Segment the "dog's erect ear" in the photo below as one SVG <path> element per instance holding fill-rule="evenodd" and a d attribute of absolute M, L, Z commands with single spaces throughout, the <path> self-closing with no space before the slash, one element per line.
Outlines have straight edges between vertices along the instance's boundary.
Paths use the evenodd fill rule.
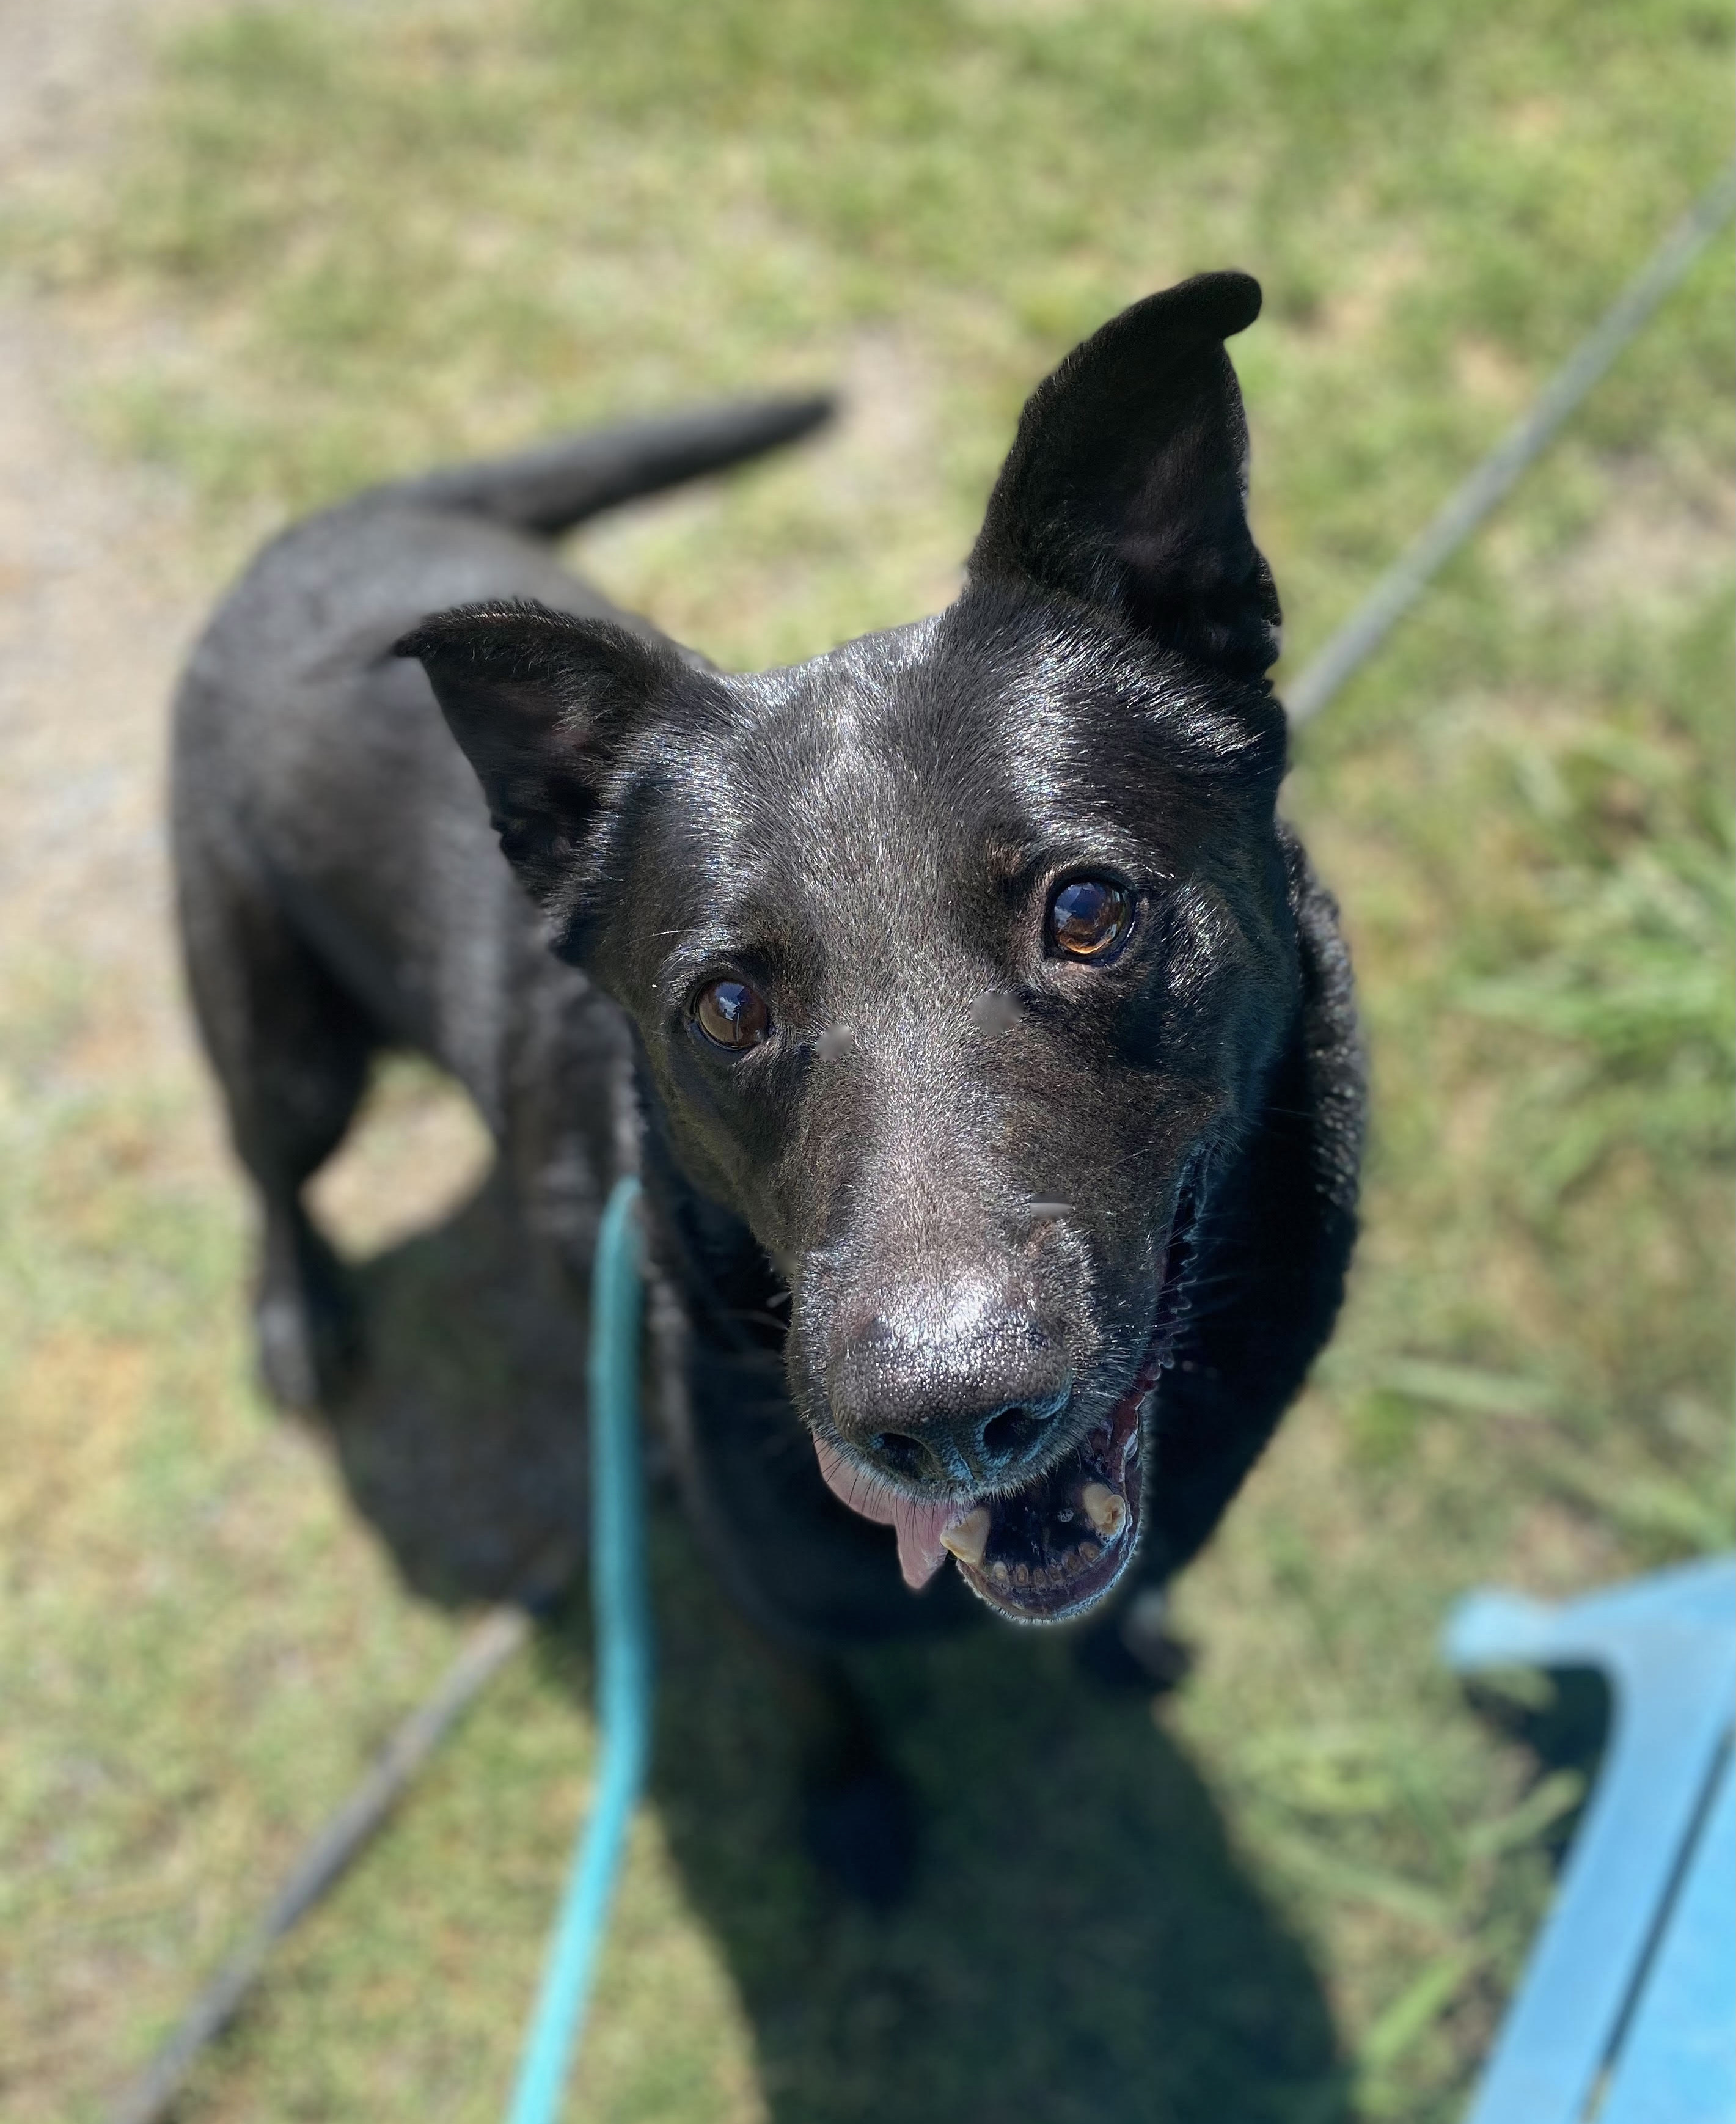
<path fill-rule="evenodd" d="M 1242 273 L 1224 272 L 1196 277 L 1129 308 L 1073 351 L 1029 398 L 968 565 L 973 581 L 1023 582 L 1114 610 L 1164 644 L 1240 678 L 1258 678 L 1276 660 L 1280 611 L 1271 573 L 1249 533 L 1244 507 L 1248 435 L 1238 384 L 1222 341 L 1254 322 L 1262 303 L 1258 283 Z"/>
<path fill-rule="evenodd" d="M 645 707 L 686 670 L 677 654 L 610 623 L 582 620 L 529 602 L 468 606 L 434 615 L 394 644 L 395 654 L 421 660 L 453 733 L 479 777 L 503 851 L 532 895 L 556 917 L 569 912 L 587 837 L 611 768 Z"/>

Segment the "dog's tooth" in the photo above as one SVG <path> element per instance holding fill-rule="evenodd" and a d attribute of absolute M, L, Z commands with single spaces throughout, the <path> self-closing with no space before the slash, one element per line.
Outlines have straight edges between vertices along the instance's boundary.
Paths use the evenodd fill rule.
<path fill-rule="evenodd" d="M 978 1506 L 955 1526 L 943 1532 L 940 1538 L 944 1547 L 964 1564 L 979 1567 L 982 1562 L 991 1525 L 991 1515 L 987 1506 Z"/>
<path fill-rule="evenodd" d="M 1008 1566 L 1003 1560 L 996 1560 L 990 1567 L 991 1577 L 998 1583 L 1004 1584 L 1009 1581 L 1009 1575 Z"/>
<path fill-rule="evenodd" d="M 1083 1564 L 1089 1566 L 1097 1561 L 1103 1553 L 1096 1541 L 1087 1539 L 1080 1544 L 1075 1553 L 1080 1558 Z"/>
<path fill-rule="evenodd" d="M 1011 1576 L 1014 1585 L 1021 1587 L 1028 1587 L 1033 1580 L 1030 1567 L 1023 1562 L 1018 1562 L 1012 1567 Z"/>
<path fill-rule="evenodd" d="M 1127 1511 L 1126 1502 L 1120 1494 L 1099 1481 L 1086 1484 L 1081 1494 L 1080 1503 L 1096 1532 L 1107 1543 L 1112 1543 L 1119 1536 L 1127 1521 Z"/>

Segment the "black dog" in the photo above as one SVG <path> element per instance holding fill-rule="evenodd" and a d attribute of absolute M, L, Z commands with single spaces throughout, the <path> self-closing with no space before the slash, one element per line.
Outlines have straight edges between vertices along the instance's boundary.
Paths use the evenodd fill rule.
<path fill-rule="evenodd" d="M 734 1600 L 771 1635 L 813 1654 L 954 1619 L 971 1594 L 1026 1623 L 1075 1618 L 1133 1581 L 1160 1586 L 1201 1547 L 1330 1332 L 1352 1245 L 1363 1100 L 1348 968 L 1332 906 L 1273 806 L 1286 762 L 1286 719 L 1269 687 L 1279 604 L 1244 519 L 1245 422 L 1224 341 L 1258 314 L 1257 284 L 1219 273 L 1146 299 L 1077 348 L 1030 399 L 953 607 L 784 671 L 722 675 L 560 571 L 538 541 L 601 509 L 788 440 L 825 417 L 822 402 L 752 407 L 610 435 L 374 491 L 275 541 L 224 605 L 191 663 L 178 703 L 173 816 L 186 942 L 197 1010 L 266 1217 L 258 1323 L 265 1379 L 288 1403 L 327 1393 L 354 1341 L 341 1274 L 301 1206 L 300 1190 L 346 1132 L 374 1050 L 402 1045 L 435 1055 L 468 1087 L 494 1132 L 525 1210 L 582 1290 L 601 1200 L 623 1169 L 643 1170 L 654 1239 L 661 1412 L 694 1522 Z"/>

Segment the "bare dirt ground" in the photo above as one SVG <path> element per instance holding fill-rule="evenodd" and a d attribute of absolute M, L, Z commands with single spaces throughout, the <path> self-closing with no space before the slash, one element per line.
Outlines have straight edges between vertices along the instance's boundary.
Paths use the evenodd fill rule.
<path fill-rule="evenodd" d="M 107 458 L 84 425 L 96 336 L 16 281 L 0 284 L 0 994 L 27 1041 L 40 999 L 75 998 L 76 1033 L 56 1043 L 50 1091 L 106 1097 L 143 1085 L 160 1093 L 148 1156 L 207 1203 L 238 1187 L 182 998 L 163 811 L 170 703 L 177 669 L 234 559 L 199 535 L 191 501 L 171 477 Z M 188 1683 L 203 1654 L 176 1624 L 150 1685 L 163 1713 L 198 1732 L 195 1754 L 238 1798 L 185 1811 L 95 1869 L 57 1844 L 58 1825 L 88 1822 L 87 1757 L 115 1746 L 143 1792 L 162 1768 L 155 1731 L 111 1733 L 132 1678 L 55 1634 L 88 1607 L 92 1646 L 126 1637 L 101 1619 L 118 1596 L 139 1611 L 183 1576 L 195 1632 L 213 1615 L 186 1530 L 173 1558 L 134 1504 L 123 1468 L 145 1426 L 143 1410 L 96 1344 L 64 1336 L 31 1353 L 5 1443 L 0 1547 L 14 1623 L 7 1652 L 20 1714 L 8 1788 L 22 1830 L 7 1858 L 17 1910 L 0 1985 L 0 2108 L 19 2117 L 85 2116 L 111 2098 L 237 1922 L 374 1741 L 363 1703 L 303 1706 L 335 1735 L 331 1763 L 295 1773 L 289 1809 L 223 1755 L 224 1722 Z M 196 12 L 200 0 L 0 0 L 0 196 L 100 177 L 116 128 L 148 82 L 150 40 Z M 342 1592 L 331 1646 L 342 1667 L 383 1630 L 386 1699 L 407 1698 L 443 1639 L 437 1627 L 404 1639 L 378 1547 L 360 1524 L 331 1515 L 342 1487 L 327 1441 L 232 1406 L 211 1467 L 252 1471 L 247 1541 L 262 1555 L 294 1529 L 318 1529 L 323 1568 Z M 487 1156 L 479 1128 L 460 1100 L 426 1078 L 388 1091 L 385 1118 L 332 1180 L 333 1222 L 366 1252 L 468 1192 Z M 369 1494 L 381 1487 L 375 1430 L 416 1421 L 423 1401 L 412 1382 L 377 1427 L 363 1420 L 336 1454 L 343 1475 Z M 297 1623 L 285 1635 L 291 1655 L 307 1657 L 307 1633 Z"/>
<path fill-rule="evenodd" d="M 136 1065 L 175 1069 L 188 1065 L 191 1047 L 174 979 L 161 801 L 167 704 L 176 667 L 210 590 L 194 561 L 183 500 L 170 483 L 103 460 L 75 422 L 81 370 L 77 343 L 26 291 L 0 289 L 0 956 L 8 961 L 78 959 L 125 994 L 125 1013 L 148 1046 Z M 170 12 L 160 0 L 87 0 L 44 7 L 35 0 L 0 0 L 0 190 L 38 181 L 46 170 L 98 154 L 118 112 L 143 78 L 143 36 Z"/>
<path fill-rule="evenodd" d="M 195 535 L 189 500 L 172 477 L 106 457 L 81 425 L 78 409 L 89 385 L 89 341 L 25 286 L 0 284 L 0 966 L 53 974 L 75 967 L 101 984 L 104 1024 L 127 1027 L 129 1069 L 152 1078 L 200 1069 L 182 999 L 172 929 L 169 869 L 162 816 L 169 706 L 177 668 L 221 586 L 224 560 Z M 0 0 L 0 193 L 100 169 L 116 126 L 146 82 L 150 42 L 198 12 L 200 0 Z M 380 1206 L 367 1187 L 337 1177 L 336 1214 L 368 1226 Z M 476 1148 L 469 1133 L 450 1153 L 473 1178 Z M 212 1107 L 205 1101 L 206 1155 L 221 1155 Z M 424 1172 L 440 1165 L 442 1144 L 422 1141 Z M 357 1234 L 368 1244 L 389 1235 L 383 1226 Z"/>

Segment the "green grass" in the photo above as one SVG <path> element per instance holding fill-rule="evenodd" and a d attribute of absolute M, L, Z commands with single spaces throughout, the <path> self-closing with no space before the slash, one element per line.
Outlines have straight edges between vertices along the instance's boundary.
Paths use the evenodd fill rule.
<path fill-rule="evenodd" d="M 1157 1714 L 1084 1691 L 1055 1645 L 994 1639 L 870 1663 L 933 1825 L 923 1891 L 883 1926 L 826 1905 L 792 1855 L 790 1750 L 760 1656 L 718 1617 L 675 1526 L 659 1536 L 665 1677 L 656 1806 L 640 1825 L 581 2083 L 590 2113 L 619 2119 L 1047 2117 L 1444 2120 L 1456 2114 L 1537 1920 L 1585 1760 L 1534 1753 L 1516 1716 L 1472 1707 L 1434 1666 L 1434 1633 L 1454 1594 L 1486 1577 L 1559 1592 L 1729 1543 L 1732 999 L 1730 246 L 1705 260 L 1495 523 L 1303 745 L 1286 801 L 1343 900 L 1362 979 L 1377 1103 L 1366 1238 L 1346 1322 L 1310 1392 L 1182 1599 L 1202 1668 Z M 599 530 L 582 551 L 609 590 L 728 663 L 795 657 L 943 598 L 1024 390 L 1072 341 L 1127 300 L 1193 269 L 1241 263 L 1265 281 L 1267 315 L 1235 349 L 1255 432 L 1254 514 L 1306 653 L 1517 411 L 1728 153 L 1727 11 L 1685 1 L 1094 5 L 1047 0 L 391 4 L 222 12 L 166 49 L 153 96 L 107 164 L 16 204 L 3 228 L 9 266 L 84 335 L 87 415 L 116 451 L 159 459 L 192 484 L 218 552 L 371 476 L 713 392 L 842 379 L 863 418 L 823 448 Z M 9 984 L 1 1378 L 28 1450 L 7 1453 L 10 1668 L 24 1677 L 1 1772 L 7 1937 L 30 1948 L 7 1995 L 18 2114 L 83 2117 L 143 2046 L 451 1640 L 446 1613 L 398 1587 L 317 1457 L 259 1412 L 245 1381 L 238 1198 L 201 1142 L 198 1084 L 129 1079 L 101 990 L 21 970 Z M 479 1710 L 393 1832 L 292 1946 L 260 2009 L 205 2065 L 189 2117 L 484 2117 L 499 2108 L 587 1760 L 582 1615 Z M 541 1362 L 483 1204 L 372 1267 L 399 1401 L 501 1422 Z M 342 1466 L 377 1524 L 391 1506 L 353 1443 Z"/>

